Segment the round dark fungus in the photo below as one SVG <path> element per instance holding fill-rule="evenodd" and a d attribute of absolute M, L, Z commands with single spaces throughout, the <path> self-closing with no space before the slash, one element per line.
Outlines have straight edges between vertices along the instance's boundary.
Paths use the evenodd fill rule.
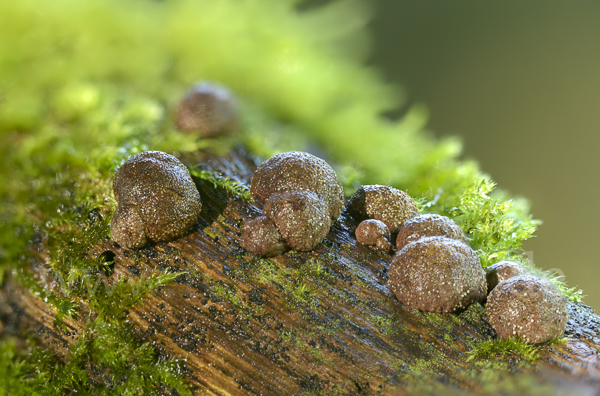
<path fill-rule="evenodd" d="M 367 219 L 374 219 L 379 220 L 387 225 L 391 233 L 395 233 L 403 225 L 405 221 L 419 214 L 418 208 L 410 196 L 402 191 L 388 186 L 378 185 L 366 185 L 361 187 L 352 195 L 347 204 L 347 210 L 356 220 L 361 221 Z"/>
<path fill-rule="evenodd" d="M 454 221 L 447 217 L 436 214 L 426 214 L 409 218 L 400 229 L 396 239 L 396 247 L 399 252 L 404 246 L 423 237 L 438 236 L 442 236 L 460 241 L 468 244 L 468 241 L 462 229 Z"/>
<path fill-rule="evenodd" d="M 242 233 L 242 244 L 245 250 L 256 255 L 270 257 L 276 256 L 284 253 L 288 249 L 282 236 L 274 222 L 265 216 L 260 216 L 255 219 L 247 221 L 244 225 Z"/>
<path fill-rule="evenodd" d="M 393 245 L 386 239 L 382 238 L 379 238 L 376 242 L 375 247 L 376 245 L 376 248 L 382 251 L 387 253 L 391 253 L 393 249 Z"/>
<path fill-rule="evenodd" d="M 372 219 L 367 219 L 360 223 L 355 232 L 357 242 L 369 246 L 375 246 L 379 249 L 388 252 L 391 250 L 392 246 L 390 242 L 390 232 L 386 224 L 378 220 Z"/>
<path fill-rule="evenodd" d="M 273 156 L 260 165 L 254 174 L 251 183 L 251 193 L 253 197 L 264 205 L 263 214 L 275 224 L 286 244 L 293 249 L 302 251 L 311 250 L 325 238 L 329 231 L 332 220 L 340 216 L 344 204 L 343 191 L 340 183 L 334 171 L 325 161 L 310 154 L 302 152 L 287 152 Z M 242 243 L 251 246 L 250 241 Z"/>
<path fill-rule="evenodd" d="M 114 241 L 127 248 L 139 248 L 151 242 L 168 242 L 181 236 L 196 222 L 201 210 L 200 195 L 186 167 L 175 156 L 159 151 L 149 151 L 132 156 L 120 167 L 115 176 L 113 184 L 114 195 L 118 205 L 111 222 L 111 234 Z"/>
<path fill-rule="evenodd" d="M 453 312 L 467 307 L 474 302 L 483 302 L 486 296 L 486 282 L 485 275 L 478 258 L 474 251 L 467 245 L 457 240 L 435 236 L 420 239 L 405 246 L 392 260 L 388 274 L 388 283 L 390 289 L 405 306 L 431 312 L 446 313 Z"/>
<path fill-rule="evenodd" d="M 251 193 L 253 198 L 264 204 L 271 194 L 296 191 L 312 191 L 325 203 L 328 209 L 328 214 L 332 220 L 338 218 L 344 206 L 343 190 L 335 172 L 325 161 L 308 153 L 302 152 L 286 152 L 271 157 L 259 166 L 253 176 L 251 183 Z"/>
<path fill-rule="evenodd" d="M 485 268 L 488 288 L 488 294 L 500 283 L 510 278 L 521 275 L 525 275 L 525 270 L 518 264 L 513 262 L 507 261 L 502 261 Z"/>
<path fill-rule="evenodd" d="M 232 133 L 236 128 L 238 121 L 238 113 L 236 100 L 233 94 L 226 88 L 220 85 L 209 82 L 203 82 L 195 85 L 188 91 L 176 109 L 175 114 L 175 120 L 178 128 L 183 131 L 192 132 L 197 132 L 201 137 L 209 138 L 224 134 Z"/>
<path fill-rule="evenodd" d="M 295 250 L 304 251 L 312 250 L 317 245 L 327 236 L 331 225 L 331 220 L 327 206 L 314 192 L 308 191 L 293 191 L 284 193 L 271 195 L 266 201 L 264 206 L 263 213 L 275 223 L 289 247 Z"/>
<path fill-rule="evenodd" d="M 505 339 L 516 336 L 531 344 L 535 344 L 549 341 L 562 335 L 565 329 L 568 318 L 565 298 L 550 284 L 546 281 L 536 277 L 527 275 L 523 275 L 510 278 L 498 284 L 488 296 L 487 305 L 487 317 L 490 324 L 501 338 Z"/>

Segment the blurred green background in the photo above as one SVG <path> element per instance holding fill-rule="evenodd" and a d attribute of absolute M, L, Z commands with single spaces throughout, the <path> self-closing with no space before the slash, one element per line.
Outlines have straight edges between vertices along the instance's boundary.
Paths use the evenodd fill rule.
<path fill-rule="evenodd" d="M 600 166 L 600 1 L 520 1 L 506 0 L 499 2 L 468 0 L 441 1 L 437 0 L 373 0 L 373 51 L 370 63 L 380 69 L 387 80 L 398 83 L 404 88 L 407 103 L 423 102 L 430 110 L 429 127 L 437 134 L 459 135 L 464 139 L 464 157 L 477 159 L 485 172 L 489 172 L 502 188 L 530 200 L 533 215 L 544 222 L 537 231 L 537 237 L 525 243 L 525 248 L 537 266 L 563 274 L 570 286 L 579 285 L 587 296 L 583 301 L 600 311 L 600 289 L 596 286 L 600 273 L 596 251 L 600 213 L 595 205 L 600 189 L 597 173 Z"/>

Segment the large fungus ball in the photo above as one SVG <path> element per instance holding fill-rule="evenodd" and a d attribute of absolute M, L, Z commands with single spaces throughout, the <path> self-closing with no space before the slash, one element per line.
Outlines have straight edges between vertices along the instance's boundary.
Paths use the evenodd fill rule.
<path fill-rule="evenodd" d="M 259 216 L 258 218 L 247 221 L 244 225 L 242 235 L 242 244 L 245 250 L 253 254 L 261 256 L 270 257 L 276 256 L 284 253 L 287 249 L 286 243 L 274 222 L 265 216 Z"/>
<path fill-rule="evenodd" d="M 459 241 L 443 237 L 426 237 L 406 245 L 392 260 L 388 273 L 388 283 L 390 289 L 405 306 L 429 312 L 447 313 L 452 312 L 468 307 L 471 303 L 484 301 L 486 294 L 486 284 L 485 275 L 477 255 L 470 247 Z"/>
<path fill-rule="evenodd" d="M 521 275 L 525 275 L 525 270 L 518 264 L 513 262 L 507 261 L 502 261 L 485 268 L 488 288 L 488 294 L 500 283 L 510 278 Z"/>
<path fill-rule="evenodd" d="M 181 236 L 196 222 L 201 210 L 200 196 L 188 170 L 175 156 L 159 151 L 149 151 L 132 156 L 120 167 L 115 176 L 113 184 L 114 195 L 118 205 L 111 222 L 111 234 L 114 241 L 127 248 L 139 248 L 151 242 L 168 242 Z"/>
<path fill-rule="evenodd" d="M 272 194 L 296 191 L 312 191 L 325 203 L 328 216 L 332 219 L 336 219 L 340 215 L 344 205 L 343 189 L 333 168 L 323 160 L 313 155 L 303 152 L 286 152 L 271 157 L 259 166 L 253 176 L 251 183 L 251 194 L 255 199 L 264 204 Z"/>
<path fill-rule="evenodd" d="M 396 241 L 396 246 L 398 251 L 408 244 L 424 237 L 441 236 L 461 241 L 467 244 L 469 243 L 461 228 L 454 221 L 447 217 L 436 214 L 423 214 L 407 220 L 400 229 Z"/>
<path fill-rule="evenodd" d="M 549 341 L 562 335 L 565 329 L 568 318 L 565 298 L 548 282 L 536 277 L 527 275 L 513 277 L 498 284 L 488 296 L 487 307 L 487 317 L 490 324 L 501 338 L 505 339 L 516 336 L 531 344 L 535 344 Z"/>
<path fill-rule="evenodd" d="M 417 206 L 410 196 L 402 191 L 388 186 L 378 185 L 366 185 L 361 187 L 352 195 L 347 204 L 347 210 L 356 220 L 361 221 L 367 219 L 374 219 L 379 220 L 387 225 L 391 233 L 395 233 L 407 220 L 418 215 L 419 213 Z"/>
<path fill-rule="evenodd" d="M 207 82 L 203 82 L 193 86 L 186 94 L 186 96 L 182 99 L 175 112 L 175 122 L 180 130 L 190 132 L 196 132 L 202 137 L 208 138 L 230 133 L 234 131 L 237 125 L 238 115 L 237 104 L 234 95 L 226 88 L 218 84 Z"/>
<path fill-rule="evenodd" d="M 316 194 L 310 191 L 303 191 L 300 190 L 278 194 L 273 194 L 265 203 L 263 214 L 274 222 L 285 240 L 288 246 L 295 250 L 306 251 L 314 249 L 328 234 L 331 224 L 331 220 L 327 206 Z"/>

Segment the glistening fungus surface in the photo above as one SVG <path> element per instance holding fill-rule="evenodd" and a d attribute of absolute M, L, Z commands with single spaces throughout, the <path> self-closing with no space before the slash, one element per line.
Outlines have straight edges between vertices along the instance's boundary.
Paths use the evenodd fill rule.
<path fill-rule="evenodd" d="M 393 187 L 382 185 L 363 185 L 351 196 L 347 203 L 347 209 L 354 218 L 359 221 L 367 219 L 374 219 L 379 220 L 385 223 L 393 234 L 397 233 L 398 229 L 409 219 L 418 215 L 419 211 L 417 206 L 410 196 L 406 193 Z"/>
<path fill-rule="evenodd" d="M 113 183 L 114 196 L 119 205 L 115 211 L 111 224 L 111 233 L 113 240 L 127 248 L 140 248 L 150 242 L 167 242 L 184 234 L 196 221 L 201 211 L 200 197 L 188 170 L 175 156 L 159 151 L 147 151 L 130 157 L 117 171 Z"/>
<path fill-rule="evenodd" d="M 469 243 L 462 229 L 453 221 L 447 217 L 434 214 L 424 214 L 409 219 L 403 224 L 398 233 L 396 240 L 396 247 L 398 251 L 402 250 L 406 245 L 424 237 L 441 236 L 457 240 L 467 244 Z"/>
<path fill-rule="evenodd" d="M 470 351 L 480 343 L 494 337 L 482 306 L 477 303 L 456 314 L 433 314 L 408 309 L 395 299 L 386 286 L 389 256 L 357 244 L 352 234 L 357 223 L 346 214 L 334 223 L 327 237 L 313 252 L 291 252 L 269 259 L 261 259 L 245 252 L 240 246 L 241 224 L 260 213 L 260 205 L 227 194 L 201 179 L 195 178 L 203 203 L 202 215 L 190 233 L 175 241 L 135 250 L 117 248 L 108 240 L 94 247 L 95 254 L 111 252 L 115 271 L 106 277 L 106 284 L 114 284 L 121 276 L 136 280 L 156 271 L 169 269 L 181 273 L 174 282 L 160 287 L 127 312 L 127 320 L 140 340 L 150 342 L 162 356 L 182 360 L 185 376 L 194 394 L 279 395 L 345 395 L 394 394 L 407 387 L 423 386 L 425 390 L 443 387 L 457 391 L 474 390 L 488 391 L 490 386 L 503 386 L 497 375 L 527 372 L 535 368 L 518 355 L 507 353 L 476 363 L 467 361 Z M 564 344 L 543 346 L 541 352 L 549 355 L 550 369 L 557 371 L 569 371 L 587 380 L 597 365 L 591 363 L 591 343 L 600 337 L 597 316 L 591 313 L 579 314 L 577 310 L 586 310 L 581 304 L 571 303 L 573 314 L 567 333 L 579 337 Z M 182 161 L 188 165 L 202 164 L 205 170 L 219 172 L 235 181 L 248 183 L 256 163 L 242 151 L 235 151 L 222 158 L 204 153 L 183 156 Z M 41 306 L 30 306 L 27 315 L 41 318 L 37 328 L 46 328 L 43 341 L 52 348 L 59 338 L 63 348 L 77 341 L 78 333 L 69 331 L 70 337 L 54 329 L 52 315 L 34 315 Z M 553 380 L 535 377 L 528 386 L 537 389 Z M 80 319 L 68 320 L 71 329 L 81 327 Z"/>
<path fill-rule="evenodd" d="M 550 283 L 532 276 L 523 275 L 512 277 L 498 284 L 488 296 L 487 313 L 488 320 L 501 338 L 508 338 L 516 335 L 530 343 L 538 343 L 545 342 L 561 336 L 567 321 L 567 311 L 566 300 Z"/>
<path fill-rule="evenodd" d="M 253 176 L 251 190 L 253 197 L 263 204 L 272 194 L 277 193 L 297 191 L 312 191 L 326 204 L 331 220 L 338 218 L 344 206 L 343 190 L 336 174 L 329 164 L 322 159 L 305 152 L 292 151 L 275 155 L 262 163 Z"/>

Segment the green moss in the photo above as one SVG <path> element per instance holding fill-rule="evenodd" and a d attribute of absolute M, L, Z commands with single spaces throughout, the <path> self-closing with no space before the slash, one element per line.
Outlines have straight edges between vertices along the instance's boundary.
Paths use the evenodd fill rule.
<path fill-rule="evenodd" d="M 479 175 L 476 166 L 468 162 L 458 167 L 456 171 L 467 177 L 463 181 L 453 180 L 454 176 L 445 181 L 432 200 L 423 204 L 424 211 L 438 213 L 449 217 L 456 221 L 463 229 L 468 237 L 471 245 L 477 252 L 484 268 L 501 260 L 522 260 L 522 241 L 531 237 L 539 222 L 531 219 L 525 202 L 521 200 L 505 200 L 500 193 L 492 194 L 496 184 L 488 178 Z"/>
<path fill-rule="evenodd" d="M 244 201 L 248 201 L 252 198 L 248 186 L 242 183 L 232 180 L 228 177 L 223 176 L 219 173 L 196 169 L 197 168 L 189 168 L 192 177 L 210 182 L 215 189 L 222 189 L 229 195 L 236 197 Z"/>
<path fill-rule="evenodd" d="M 141 344 L 131 336 L 131 330 L 122 324 L 97 320 L 92 324 L 88 325 L 85 331 L 71 347 L 70 360 L 65 363 L 49 352 L 33 346 L 17 349 L 12 341 L 0 341 L 0 375 L 0 395 L 52 395 L 61 396 L 77 389 L 79 393 L 93 395 L 142 395 L 155 394 L 161 389 L 174 389 L 182 395 L 192 395 L 180 379 L 182 369 L 177 363 L 165 361 L 157 357 L 149 343 Z M 88 372 L 89 367 L 96 369 L 96 377 L 92 380 Z"/>
<path fill-rule="evenodd" d="M 383 334 L 390 336 L 394 336 L 399 334 L 407 330 L 405 326 L 401 324 L 398 320 L 397 314 L 388 314 L 386 315 L 372 315 L 373 322 L 379 326 Z"/>
<path fill-rule="evenodd" d="M 501 339 L 485 340 L 475 345 L 474 349 L 470 352 L 468 360 L 496 358 L 500 356 L 506 357 L 507 355 L 516 354 L 520 357 L 530 362 L 535 362 L 538 357 L 538 352 L 539 346 L 531 345 L 517 337 L 506 339 Z"/>

